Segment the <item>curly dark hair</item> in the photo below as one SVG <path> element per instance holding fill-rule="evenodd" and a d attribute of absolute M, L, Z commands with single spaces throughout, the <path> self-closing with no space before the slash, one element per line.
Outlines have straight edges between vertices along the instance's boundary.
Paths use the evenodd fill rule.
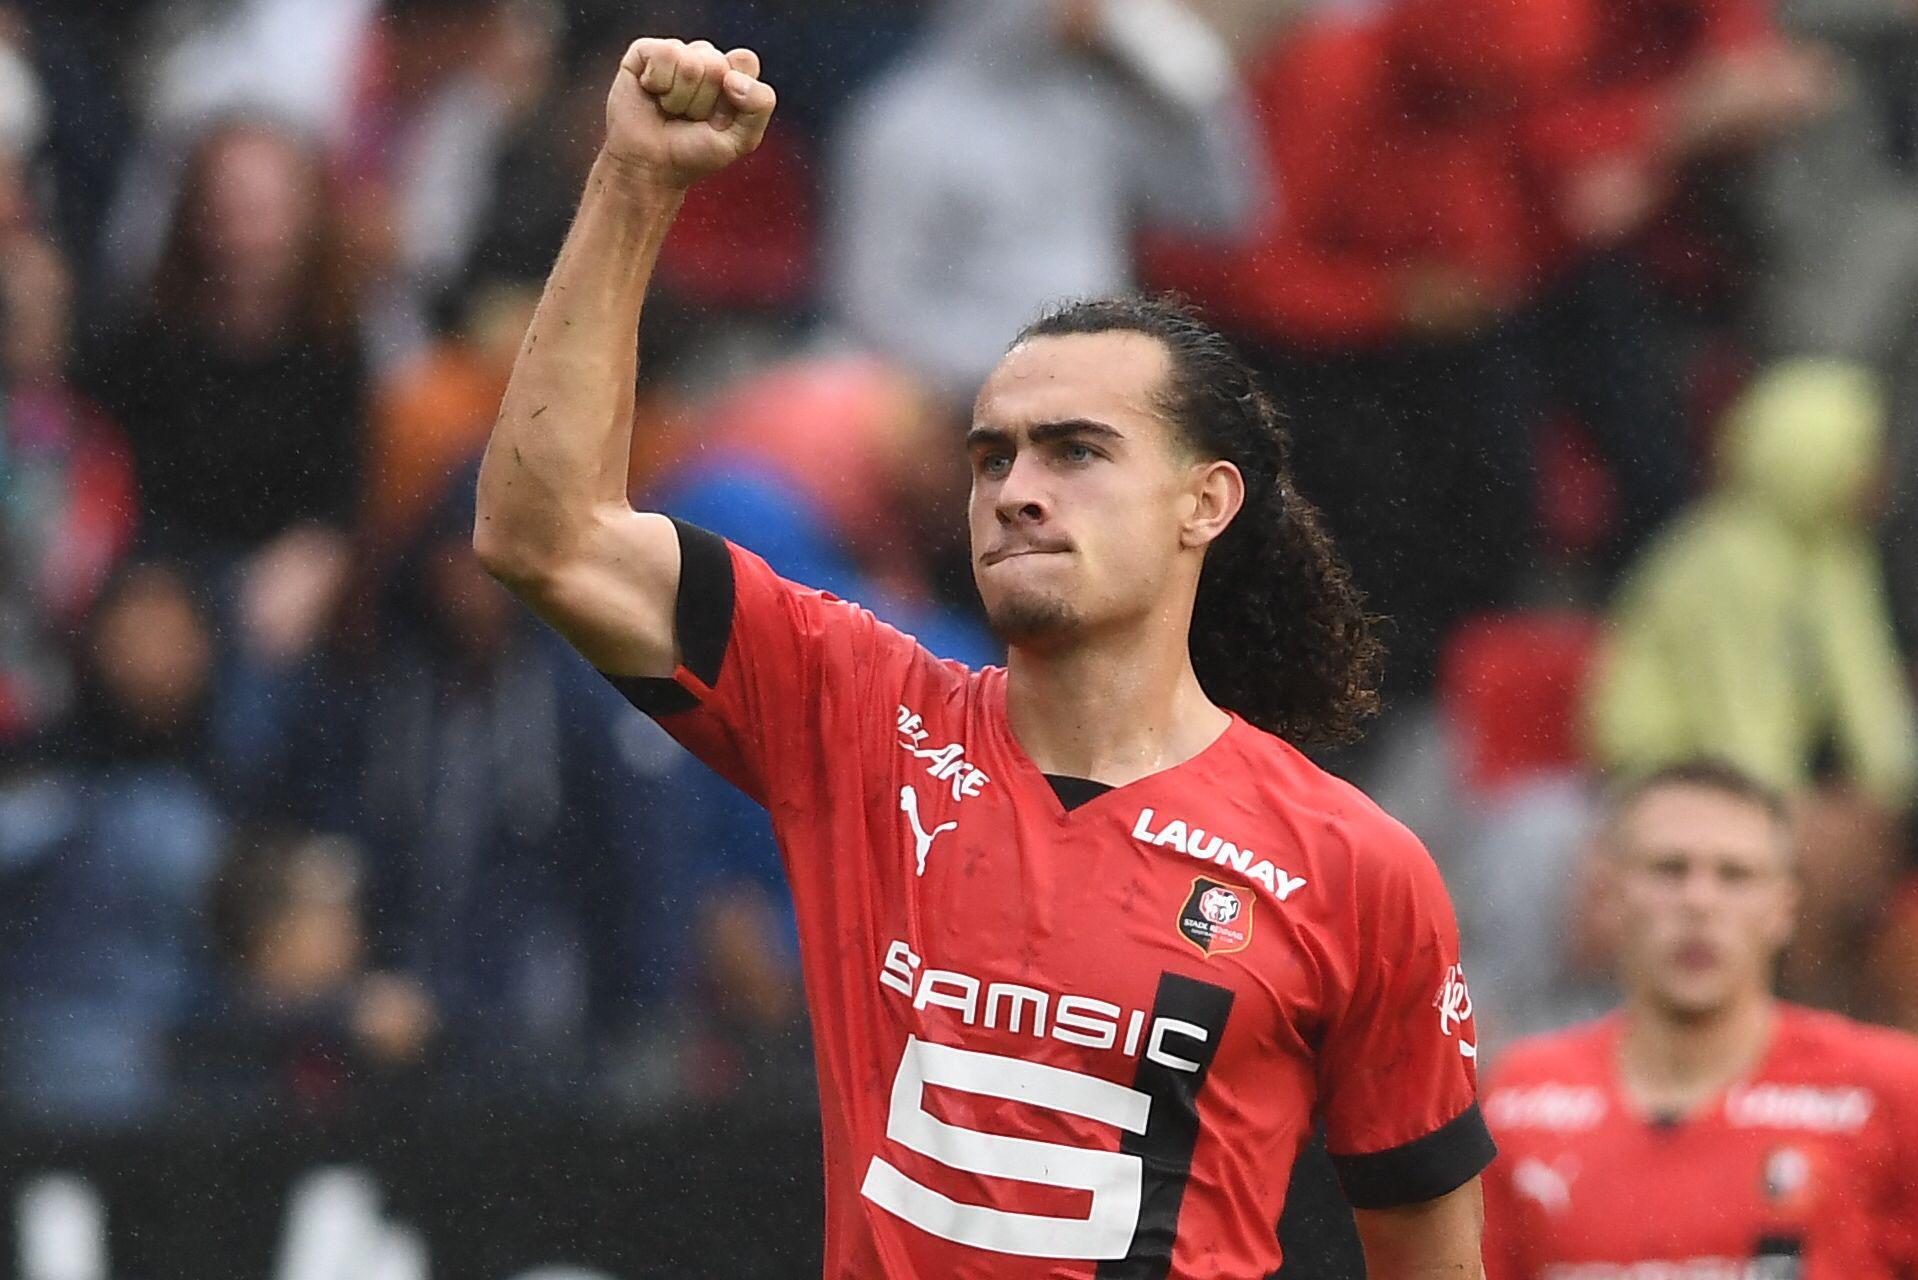
<path fill-rule="evenodd" d="M 1277 410 L 1236 348 L 1175 295 L 1115 297 L 1072 302 L 1053 309 L 1023 329 L 1015 343 L 1046 336 L 1132 332 L 1159 340 L 1171 356 L 1171 371 L 1160 393 L 1161 411 L 1201 455 L 1233 462 L 1243 477 L 1247 494 L 1240 514 L 1208 550 L 1200 578 L 1188 639 L 1195 672 L 1208 697 L 1256 726 L 1303 746 L 1330 746 L 1356 738 L 1361 722 L 1378 710 L 1383 649 L 1372 618 L 1312 505 L 1295 489 L 1289 466 L 1289 435 Z"/>

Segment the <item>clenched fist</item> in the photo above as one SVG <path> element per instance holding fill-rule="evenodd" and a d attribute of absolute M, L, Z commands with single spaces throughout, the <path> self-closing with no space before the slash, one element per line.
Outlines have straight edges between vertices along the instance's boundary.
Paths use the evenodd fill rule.
<path fill-rule="evenodd" d="M 754 151 L 762 140 L 777 101 L 773 89 L 759 80 L 760 64 L 756 54 L 744 48 L 722 53 L 707 41 L 684 42 L 670 39 L 641 39 L 630 45 L 608 99 L 605 153 L 658 185 L 681 189 Z"/>

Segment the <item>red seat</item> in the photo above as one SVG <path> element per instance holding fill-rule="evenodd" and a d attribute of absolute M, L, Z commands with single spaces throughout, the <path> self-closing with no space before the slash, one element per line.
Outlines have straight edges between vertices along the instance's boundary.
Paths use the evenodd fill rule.
<path fill-rule="evenodd" d="M 1558 416 L 1543 423 L 1536 444 L 1539 521 L 1546 550 L 1555 560 L 1579 562 L 1589 559 L 1610 535 L 1617 518 L 1618 498 L 1616 482 L 1583 427 L 1570 417 Z"/>
<path fill-rule="evenodd" d="M 1577 742 L 1578 711 L 1598 632 L 1598 621 L 1589 614 L 1566 611 L 1527 611 L 1482 615 L 1462 623 L 1447 642 L 1441 658 L 1438 689 L 1441 708 L 1461 744 L 1466 782 L 1476 790 L 1489 790 L 1537 773 L 1578 767 L 1584 761 Z"/>

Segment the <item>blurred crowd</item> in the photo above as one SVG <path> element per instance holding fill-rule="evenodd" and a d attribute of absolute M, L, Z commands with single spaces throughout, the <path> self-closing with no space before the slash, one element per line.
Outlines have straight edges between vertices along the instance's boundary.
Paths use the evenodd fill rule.
<path fill-rule="evenodd" d="M 490 581 L 470 552 L 472 474 L 522 333 L 598 142 L 606 86 L 628 39 L 655 32 L 757 47 L 783 106 L 762 152 L 691 193 L 642 327 L 633 490 L 648 503 L 750 545 L 784 574 L 863 602 L 950 658 L 995 661 L 970 588 L 959 439 L 973 388 L 1045 302 L 1140 287 L 1178 289 L 1227 329 L 1264 371 L 1290 418 L 1301 489 L 1324 510 L 1389 638 L 1386 711 L 1362 743 L 1327 757 L 1423 835 L 1453 882 L 1488 1040 L 1559 1024 L 1606 1000 L 1607 931 L 1589 903 L 1590 831 L 1603 778 L 1705 754 L 1730 759 L 1799 798 L 1807 915 L 1782 980 L 1798 998 L 1918 1029 L 1918 867 L 1905 824 L 1918 780 L 1918 314 L 1918 9 L 1900 0 L 199 0 L 0 0 L 0 1101 L 33 1121 L 121 1123 L 179 1106 L 350 1108 L 376 1087 L 595 1098 L 632 1109 L 739 1094 L 803 1108 L 811 1094 L 790 913 L 765 818 L 666 739 Z"/>

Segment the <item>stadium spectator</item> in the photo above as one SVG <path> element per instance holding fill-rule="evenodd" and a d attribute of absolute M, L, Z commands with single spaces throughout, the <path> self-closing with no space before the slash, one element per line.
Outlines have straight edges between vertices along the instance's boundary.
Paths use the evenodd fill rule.
<path fill-rule="evenodd" d="M 349 842 L 336 838 L 281 831 L 255 834 L 229 857 L 214 886 L 210 915 L 220 957 L 212 992 L 185 1028 L 174 1067 L 184 1095 L 206 1107 L 236 1107 L 281 1102 L 321 1115 L 420 1081 L 435 1034 L 434 1008 L 416 984 L 403 976 L 369 972 L 363 912 L 363 858 Z"/>
<path fill-rule="evenodd" d="M 1544 291 L 1533 316 L 1539 372 L 1603 454 L 1616 485 L 1617 501 L 1602 567 L 1614 573 L 1679 505 L 1691 485 L 1691 406 L 1700 397 L 1692 331 L 1703 326 L 1722 340 L 1746 315 L 1766 247 L 1749 209 L 1755 175 L 1749 162 L 1830 105 L 1836 81 L 1822 52 L 1788 38 L 1775 27 L 1767 0 L 1572 0 L 1560 6 L 1579 53 L 1568 70 L 1526 113 L 1522 149 L 1538 198 L 1532 221 L 1544 247 Z"/>
<path fill-rule="evenodd" d="M 1624 1007 L 1599 1021 L 1514 1046 L 1503 1056 L 1488 1086 L 1485 1109 L 1502 1151 L 1486 1179 L 1488 1280 L 1534 1280 L 1563 1275 L 1790 1275 L 1812 1280 L 1878 1280 L 1910 1274 L 1918 1253 L 1918 1041 L 1774 999 L 1771 973 L 1792 929 L 1797 892 L 1785 803 L 1751 776 L 1721 764 L 1677 763 L 1628 788 L 1614 804 L 1604 836 L 1605 900 L 1618 943 Z"/>
<path fill-rule="evenodd" d="M 272 124 L 234 120 L 210 127 L 192 150 L 178 207 L 145 304 L 129 323 L 101 341 L 84 362 L 83 381 L 118 418 L 131 440 L 149 543 L 222 570 L 294 529 L 343 530 L 358 499 L 366 380 L 357 345 L 353 292 L 345 279 L 318 153 L 308 142 Z"/>
<path fill-rule="evenodd" d="M 8 69 L 0 73 L 0 113 L 9 117 L 8 132 L 13 130 L 20 106 L 28 106 L 37 118 L 35 148 L 20 152 L 48 213 L 44 230 L 68 262 L 86 292 L 97 282 L 101 233 L 133 136 L 123 88 L 130 44 L 116 18 L 130 23 L 133 15 L 109 13 L 109 9 L 135 9 L 146 0 L 117 4 L 71 5 L 58 0 L 12 0 L 0 6 L 0 44 L 7 46 Z"/>
<path fill-rule="evenodd" d="M 1250 71 L 1266 155 L 1278 186 L 1249 244 L 1210 248 L 1160 241 L 1151 256 L 1152 277 L 1195 296 L 1255 351 L 1294 424 L 1301 487 L 1321 506 L 1372 605 L 1393 619 L 1388 680 L 1400 690 L 1424 690 L 1432 677 L 1439 641 L 1453 618 L 1506 601 L 1532 544 L 1531 438 L 1538 409 L 1519 320 L 1533 293 L 1540 250 L 1516 140 L 1521 112 L 1576 52 L 1575 32 L 1560 28 L 1556 0 L 1518 6 L 1493 0 L 1409 0 L 1374 12 L 1336 13 L 1304 21 L 1260 53 Z"/>
<path fill-rule="evenodd" d="M 939 606 L 928 580 L 927 559 L 948 531 L 940 527 L 962 506 L 966 480 L 964 466 L 933 451 L 955 429 L 917 380 L 882 361 L 856 356 L 825 356 L 791 360 L 744 379 L 706 406 L 694 428 L 699 447 L 660 477 L 656 486 L 664 510 L 696 522 L 750 531 L 769 556 L 816 576 L 828 590 L 858 601 L 947 656 L 984 664 L 999 652 L 976 616 Z"/>
<path fill-rule="evenodd" d="M 6 323 L 0 339 L 0 568 L 0 750 L 25 740 L 62 711 L 71 686 L 65 641 L 80 622 L 133 533 L 136 514 L 131 465 L 125 441 L 100 410 L 74 391 L 67 379 L 72 291 L 66 262 L 41 225 L 24 161 L 38 138 L 38 107 L 24 69 L 0 44 L 0 311 Z"/>
<path fill-rule="evenodd" d="M 1908 302 L 1918 278 L 1918 158 L 1913 149 L 1918 89 L 1909 72 L 1918 42 L 1918 9 L 1852 0 L 1788 0 L 1778 6 L 1782 22 L 1831 49 L 1839 90 L 1829 110 L 1782 140 L 1763 167 L 1754 216 L 1767 231 L 1767 258 L 1750 282 L 1763 306 L 1761 331 L 1772 349 L 1814 352 L 1873 362 L 1897 358 L 1909 348 Z"/>
<path fill-rule="evenodd" d="M 1576 62 L 1562 86 L 1527 115 L 1526 149 L 1546 186 L 1546 225 L 1571 245 L 1616 244 L 1657 228 L 1658 219 L 1687 198 L 1692 165 L 1746 155 L 1828 108 L 1834 92 L 1833 68 L 1821 51 L 1783 35 L 1764 0 L 1575 0 L 1563 6 L 1563 18 L 1578 34 Z"/>
<path fill-rule="evenodd" d="M 1133 237 L 1143 223 L 1226 237 L 1251 216 L 1260 179 L 1231 61 L 1214 34 L 1176 0 L 949 0 L 915 48 L 845 111 L 834 149 L 829 190 L 831 292 L 839 315 L 863 341 L 926 379 L 942 394 L 968 396 L 1003 352 L 1005 338 L 1050 300 L 1118 292 L 1134 284 Z"/>
<path fill-rule="evenodd" d="M 269 113 L 329 142 L 342 136 L 347 128 L 355 92 L 384 0 L 237 0 L 228 4 L 166 15 L 173 20 L 163 25 L 149 23 L 142 32 L 152 53 L 141 105 L 148 124 L 162 134 L 202 127 L 206 121 L 238 110 Z M 157 9 L 150 0 L 135 0 Z"/>
<path fill-rule="evenodd" d="M 402 557 L 389 585 L 388 621 L 374 653 L 333 645 L 306 659 L 251 673 L 257 720 L 236 755 L 254 762 L 278 811 L 312 829 L 348 833 L 368 851 L 368 928 L 376 964 L 418 979 L 440 1012 L 452 1062 L 479 1085 L 576 1081 L 581 1052 L 603 1048 L 667 1005 L 678 977 L 687 823 L 676 800 L 686 759 L 490 581 L 470 550 L 471 472 L 467 467 Z"/>
<path fill-rule="evenodd" d="M 1829 1001 L 1845 1001 L 1855 989 L 1858 932 L 1883 902 L 1896 846 L 1893 821 L 1908 807 L 1918 775 L 1918 730 L 1904 667 L 1894 644 L 1881 566 L 1868 529 L 1873 494 L 1883 467 L 1884 401 L 1876 380 L 1863 369 L 1835 362 L 1797 361 L 1776 366 L 1756 381 L 1721 427 L 1721 480 L 1650 548 L 1622 586 L 1588 699 L 1589 737 L 1597 763 L 1627 777 L 1701 754 L 1732 761 L 1771 785 L 1808 799 L 1800 840 L 1807 900 L 1791 970 L 1794 991 Z"/>
<path fill-rule="evenodd" d="M 336 163 L 357 246 L 380 275 L 365 311 L 372 353 L 383 363 L 416 355 L 431 334 L 431 312 L 443 292 L 461 280 L 503 180 L 499 166 L 515 133 L 542 103 L 552 80 L 563 16 L 555 5 L 538 0 L 383 0 L 377 22 L 367 34 L 346 133 L 339 141 Z"/>
<path fill-rule="evenodd" d="M 125 568 L 101 596 L 87 625 L 78 699 L 70 716 L 32 756 L 36 767 L 10 784 L 0 811 L 0 861 L 6 875 L 0 972 L 4 972 L 4 1066 L 8 1103 L 15 1113 L 59 1121 L 116 1122 L 146 1117 L 165 1100 L 167 1049 L 201 977 L 203 909 L 228 826 L 210 738 L 212 647 L 207 617 L 179 566 L 146 560 Z"/>

